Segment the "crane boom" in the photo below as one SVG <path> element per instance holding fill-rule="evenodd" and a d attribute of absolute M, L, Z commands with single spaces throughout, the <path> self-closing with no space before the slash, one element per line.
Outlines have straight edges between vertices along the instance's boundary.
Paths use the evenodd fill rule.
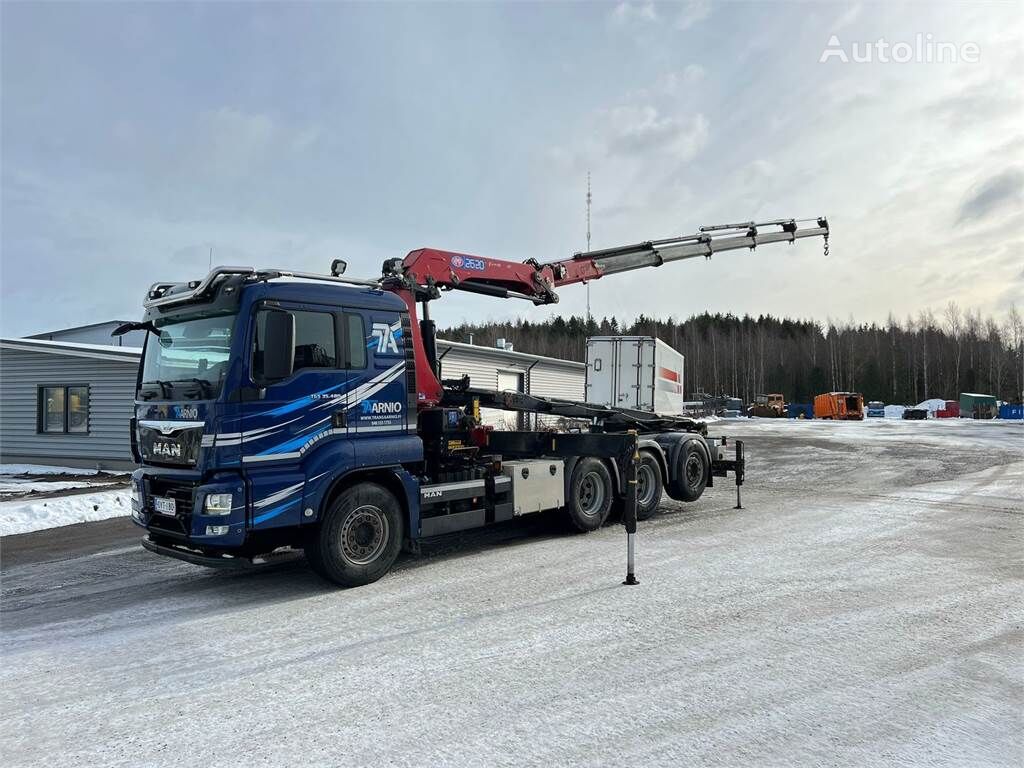
<path fill-rule="evenodd" d="M 790 242 L 809 237 L 824 237 L 826 253 L 830 227 L 825 216 L 812 219 L 782 219 L 701 227 L 696 233 L 574 254 L 571 258 L 543 264 L 534 259 L 518 262 L 486 258 L 474 255 L 429 248 L 412 251 L 403 259 L 389 259 L 384 264 L 381 287 L 399 295 L 409 307 L 419 403 L 423 406 L 437 405 L 443 394 L 434 347 L 434 327 L 428 316 L 428 302 L 441 296 L 442 291 L 458 290 L 502 298 L 519 298 L 541 305 L 558 302 L 557 287 L 586 282 L 610 275 L 701 256 L 709 258 L 716 253 L 779 242 Z M 416 303 L 423 303 L 424 316 L 420 322 L 416 320 Z"/>
<path fill-rule="evenodd" d="M 637 244 L 575 254 L 573 258 L 550 265 L 556 274 L 555 285 L 567 285 L 646 267 L 656 267 L 669 262 L 702 256 L 709 258 L 717 252 L 747 248 L 752 250 L 760 245 L 778 242 L 791 242 L 803 238 L 821 236 L 827 240 L 829 233 L 827 220 L 823 217 L 814 220 L 816 226 L 800 228 L 797 220 L 781 220 L 701 227 L 698 233 Z M 765 227 L 780 227 L 779 231 L 761 232 Z"/>

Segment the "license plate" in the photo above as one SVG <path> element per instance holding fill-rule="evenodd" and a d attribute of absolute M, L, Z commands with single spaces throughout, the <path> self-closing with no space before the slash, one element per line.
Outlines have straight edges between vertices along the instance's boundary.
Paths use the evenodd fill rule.
<path fill-rule="evenodd" d="M 154 510 L 158 513 L 169 516 L 175 516 L 176 512 L 176 504 L 175 499 L 171 498 L 153 497 L 153 504 Z"/>

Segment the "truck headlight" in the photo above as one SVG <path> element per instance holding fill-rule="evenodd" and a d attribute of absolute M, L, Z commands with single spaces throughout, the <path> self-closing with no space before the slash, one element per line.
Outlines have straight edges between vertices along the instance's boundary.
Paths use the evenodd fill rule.
<path fill-rule="evenodd" d="M 132 515 L 137 518 L 141 517 L 142 504 L 140 484 L 133 481 L 131 483 L 131 507 Z"/>
<path fill-rule="evenodd" d="M 232 509 L 233 497 L 232 493 L 219 493 L 217 494 L 210 494 L 205 497 L 204 510 L 207 515 L 229 515 Z"/>

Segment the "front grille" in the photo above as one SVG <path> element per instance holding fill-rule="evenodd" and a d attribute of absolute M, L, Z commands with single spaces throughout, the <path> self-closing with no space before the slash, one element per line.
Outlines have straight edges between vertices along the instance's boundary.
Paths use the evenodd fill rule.
<path fill-rule="evenodd" d="M 162 478 L 155 477 L 147 479 L 146 498 L 147 506 L 150 513 L 149 527 L 180 537 L 188 535 L 191 529 L 191 519 L 193 510 L 195 485 Z M 152 497 L 171 498 L 175 500 L 176 516 L 172 518 L 167 516 L 153 513 Z"/>

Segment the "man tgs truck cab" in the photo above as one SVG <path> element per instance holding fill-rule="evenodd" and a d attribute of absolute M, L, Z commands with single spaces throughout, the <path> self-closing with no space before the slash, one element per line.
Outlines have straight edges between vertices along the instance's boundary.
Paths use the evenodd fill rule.
<path fill-rule="evenodd" d="M 375 566 L 390 566 L 406 533 L 405 511 L 417 507 L 419 484 L 407 469 L 423 463 L 424 445 L 416 433 L 416 393 L 407 376 L 405 333 L 409 321 L 400 297 L 369 287 L 324 282 L 254 279 L 254 273 L 226 271 L 211 278 L 201 292 L 195 283 L 148 302 L 143 325 L 149 331 L 140 367 L 132 445 L 141 466 L 133 475 L 133 517 L 150 532 L 143 544 L 152 550 L 209 565 L 251 557 L 287 546 L 308 548 L 308 527 L 322 521 L 326 501 L 335 497 L 339 481 L 357 474 L 363 484 L 345 500 L 356 512 L 339 521 L 345 559 L 342 582 L 360 583 L 380 574 Z M 322 571 L 338 571 L 312 553 L 310 560 Z"/>

